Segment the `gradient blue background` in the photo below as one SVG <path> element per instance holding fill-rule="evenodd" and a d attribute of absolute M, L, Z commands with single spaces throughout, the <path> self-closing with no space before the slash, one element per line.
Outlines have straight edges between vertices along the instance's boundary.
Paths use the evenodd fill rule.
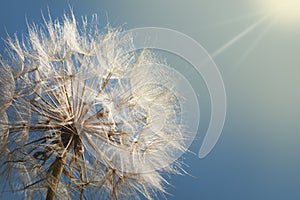
<path fill-rule="evenodd" d="M 187 154 L 183 159 L 187 165 L 186 170 L 191 175 L 183 176 L 171 176 L 170 182 L 172 186 L 167 186 L 167 191 L 172 195 L 167 195 L 167 199 L 177 200 L 188 199 L 219 200 L 223 199 L 238 200 L 264 200 L 268 199 L 279 200 L 283 199 L 296 200 L 300 199 L 300 103 L 300 23 L 291 27 L 280 27 L 275 24 L 269 29 L 252 49 L 255 42 L 266 29 L 269 23 L 267 20 L 236 43 L 214 58 L 224 79 L 228 100 L 228 109 L 226 123 L 221 137 L 215 148 L 205 159 L 201 160 L 195 155 Z M 76 16 L 98 14 L 104 24 L 108 21 L 114 26 L 123 25 L 127 28 L 150 26 L 164 27 L 174 29 L 189 35 L 203 45 L 212 54 L 224 44 L 262 17 L 252 0 L 189 0 L 185 1 L 159 0 L 96 1 L 30 0 L 2 0 L 0 8 L 0 37 L 5 39 L 7 35 L 26 33 L 26 17 L 29 22 L 42 23 L 41 10 L 46 14 L 48 6 L 53 18 L 61 18 L 64 12 L 69 10 L 69 3 L 73 8 Z M 209 118 L 209 102 L 203 93 L 201 127 L 198 137 L 202 138 L 205 132 Z M 196 140 L 191 147 L 192 152 L 198 153 L 200 145 L 200 140 Z M 1 52 L 3 52 L 5 43 L 2 39 L 0 43 Z M 199 79 L 199 88 L 204 84 Z"/>

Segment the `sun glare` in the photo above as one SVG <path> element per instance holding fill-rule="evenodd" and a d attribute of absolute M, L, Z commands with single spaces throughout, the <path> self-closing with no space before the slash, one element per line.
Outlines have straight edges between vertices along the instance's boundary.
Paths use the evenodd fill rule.
<path fill-rule="evenodd" d="M 293 25 L 300 24 L 300 0 L 258 0 L 259 3 L 265 14 L 270 15 L 271 18 L 275 20 L 281 24 L 288 25 Z"/>

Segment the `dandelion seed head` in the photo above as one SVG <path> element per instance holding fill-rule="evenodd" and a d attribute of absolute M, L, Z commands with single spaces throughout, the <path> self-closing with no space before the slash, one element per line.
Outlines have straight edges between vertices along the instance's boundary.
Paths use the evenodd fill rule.
<path fill-rule="evenodd" d="M 0 74 L 1 105 L 0 110 L 0 146 L 4 153 L 1 154 L 1 165 L 6 166 L 0 171 L 2 175 L 10 171 L 10 181 L 14 182 L 18 177 L 13 173 L 25 175 L 19 185 L 4 186 L 16 191 L 23 189 L 26 195 L 33 197 L 53 195 L 63 198 L 82 197 L 94 194 L 101 194 L 104 199 L 138 198 L 140 193 L 151 200 L 156 191 L 165 192 L 163 184 L 165 180 L 162 173 L 178 173 L 173 166 L 176 165 L 176 152 L 183 152 L 185 139 L 182 126 L 179 119 L 180 107 L 176 93 L 173 89 L 175 82 L 169 70 L 160 66 L 160 62 L 151 51 L 144 50 L 139 52 L 127 51 L 134 48 L 132 34 L 121 34 L 123 30 L 107 27 L 106 32 L 101 32 L 97 25 L 97 18 L 95 15 L 90 23 L 85 17 L 81 23 L 77 22 L 73 13 L 69 16 L 65 15 L 62 22 L 49 18 L 43 26 L 29 25 L 28 35 L 21 41 L 16 38 L 8 38 L 8 63 L 1 61 Z"/>

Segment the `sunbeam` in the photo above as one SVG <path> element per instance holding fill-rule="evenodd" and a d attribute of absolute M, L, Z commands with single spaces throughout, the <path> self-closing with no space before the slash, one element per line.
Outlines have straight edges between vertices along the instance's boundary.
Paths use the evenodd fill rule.
<path fill-rule="evenodd" d="M 261 41 L 269 31 L 274 24 L 274 22 L 270 22 L 262 31 L 255 39 L 250 45 L 248 49 L 245 50 L 247 51 L 245 51 L 237 62 L 237 65 L 240 65 L 248 56 L 256 47 Z"/>
<path fill-rule="evenodd" d="M 223 45 L 214 52 L 211 54 L 213 58 L 217 56 L 226 50 L 240 40 L 248 34 L 265 21 L 268 17 L 269 16 L 265 16 L 250 26 L 248 27 L 240 33 Z"/>
<path fill-rule="evenodd" d="M 250 13 L 246 14 L 236 17 L 228 19 L 223 20 L 218 22 L 211 26 L 211 27 L 215 27 L 217 28 L 241 22 L 245 22 L 245 20 L 248 20 L 255 19 L 264 15 L 264 12 L 263 14 L 260 10 L 260 12 Z"/>

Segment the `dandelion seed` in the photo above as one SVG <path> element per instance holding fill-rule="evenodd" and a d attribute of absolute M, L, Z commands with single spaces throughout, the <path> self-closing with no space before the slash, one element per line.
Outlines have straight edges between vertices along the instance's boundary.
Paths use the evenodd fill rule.
<path fill-rule="evenodd" d="M 139 199 L 140 194 L 151 200 L 159 192 L 165 192 L 163 173 L 179 173 L 174 167 L 173 158 L 174 151 L 184 151 L 183 142 L 182 125 L 178 123 L 178 102 L 173 91 L 165 86 L 172 84 L 172 78 L 166 70 L 158 67 L 159 62 L 150 51 L 129 52 L 125 50 L 133 47 L 132 36 L 128 34 L 121 34 L 121 30 L 108 27 L 106 33 L 102 33 L 98 30 L 96 15 L 90 24 L 84 17 L 81 30 L 72 12 L 69 18 L 66 14 L 62 22 L 49 20 L 42 26 L 29 26 L 28 36 L 23 40 L 8 38 L 8 58 L 0 63 L 0 88 L 2 96 L 0 98 L 0 156 L 2 187 L 4 191 L 8 190 L 25 195 L 25 198 L 68 199 L 92 198 L 100 195 L 102 199 Z"/>

